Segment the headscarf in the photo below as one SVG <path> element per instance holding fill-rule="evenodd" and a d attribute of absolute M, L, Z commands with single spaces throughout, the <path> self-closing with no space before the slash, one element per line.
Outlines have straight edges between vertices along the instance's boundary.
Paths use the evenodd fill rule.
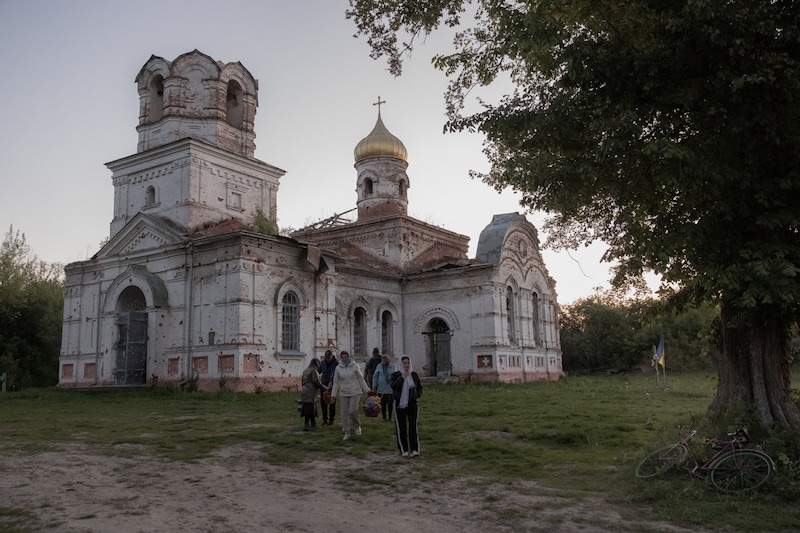
<path fill-rule="evenodd" d="M 310 366 L 314 367 L 315 369 L 319 370 L 320 366 L 320 362 L 318 358 L 314 357 L 310 362 Z"/>
<path fill-rule="evenodd" d="M 413 367 L 409 359 L 409 365 L 408 376 L 404 378 L 400 399 L 398 405 L 399 408 L 405 408 L 408 406 L 410 395 L 410 389 L 415 387 L 415 383 L 412 375 Z"/>

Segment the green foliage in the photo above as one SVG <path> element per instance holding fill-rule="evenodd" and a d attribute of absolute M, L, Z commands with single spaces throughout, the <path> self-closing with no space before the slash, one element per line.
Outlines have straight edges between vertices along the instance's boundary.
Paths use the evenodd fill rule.
<path fill-rule="evenodd" d="M 606 368 L 627 369 L 641 362 L 644 358 L 641 348 L 635 345 L 634 338 L 637 332 L 643 325 L 631 311 L 630 307 L 605 301 L 598 297 L 589 297 L 564 307 L 560 316 L 561 342 L 564 369 L 568 371 L 591 371 Z"/>
<path fill-rule="evenodd" d="M 267 235 L 277 235 L 279 232 L 277 224 L 275 220 L 274 214 L 268 215 L 264 213 L 260 206 L 257 206 L 253 215 L 251 223 L 249 225 L 249 229 L 255 232 Z"/>
<path fill-rule="evenodd" d="M 34 531 L 41 531 L 45 527 L 32 510 L 25 510 L 0 506 L 0 524 L 4 532 L 9 533 L 28 533 Z"/>
<path fill-rule="evenodd" d="M 582 299 L 563 307 L 560 315 L 561 341 L 564 369 L 572 373 L 609 369 L 624 370 L 643 364 L 649 364 L 660 335 L 664 332 L 670 371 L 713 369 L 718 355 L 716 337 L 713 333 L 719 312 L 712 306 L 706 305 L 684 310 L 676 314 L 666 310 L 661 302 L 651 299 L 626 299 L 622 300 L 601 295 L 597 295 Z"/>
<path fill-rule="evenodd" d="M 62 266 L 58 264 L 49 264 L 39 259 L 32 253 L 24 235 L 10 227 L 0 250 L 0 372 L 8 372 L 8 389 L 55 385 L 58 379 L 58 361 L 60 346 L 63 309 L 63 295 Z"/>
<path fill-rule="evenodd" d="M 399 74 L 403 55 L 413 49 L 414 41 L 444 25 L 458 25 L 452 52 L 435 57 L 433 64 L 451 78 L 446 98 L 449 131 L 478 131 L 485 135 L 484 151 L 491 166 L 487 173 L 472 173 L 500 191 L 508 187 L 520 193 L 522 206 L 549 213 L 547 245 L 570 248 L 600 240 L 608 246 L 604 259 L 615 264 L 614 286 L 639 285 L 644 272 L 656 272 L 675 306 L 708 302 L 721 305 L 723 344 L 720 390 L 711 407 L 720 412 L 739 397 L 754 401 L 765 425 L 800 426 L 800 409 L 787 401 L 786 332 L 800 312 L 800 135 L 800 12 L 794 2 L 733 0 L 722 3 L 694 0 L 622 3 L 587 0 L 542 0 L 537 2 L 372 0 L 351 0 L 347 16 L 355 22 L 358 35 L 366 36 L 374 57 L 387 56 L 391 72 Z M 514 89 L 494 101 L 479 100 L 480 108 L 464 106 L 467 94 L 498 82 Z M 751 377 L 746 368 L 764 368 Z"/>
<path fill-rule="evenodd" d="M 199 381 L 200 377 L 198 373 L 194 373 L 186 379 L 182 374 L 179 383 L 179 390 L 191 393 L 199 391 Z M 227 377 L 224 381 L 227 382 Z"/>
<path fill-rule="evenodd" d="M 220 393 L 225 393 L 230 392 L 230 389 L 228 381 L 228 376 L 224 373 L 219 376 L 218 382 L 218 387 L 217 391 Z"/>
<path fill-rule="evenodd" d="M 736 0 L 722 4 L 694 1 L 618 4 L 585 0 L 574 1 L 500 2 L 481 0 L 470 22 L 459 27 L 452 54 L 437 56 L 433 63 L 452 78 L 447 98 L 451 130 L 478 130 L 484 133 L 491 170 L 481 177 L 497 189 L 510 187 L 521 193 L 523 205 L 553 214 L 549 223 L 551 243 L 569 246 L 600 239 L 610 246 L 606 258 L 619 262 L 615 281 L 625 284 L 649 269 L 700 301 L 722 296 L 740 308 L 782 313 L 793 310 L 800 296 L 800 212 L 795 208 L 800 197 L 800 107 L 795 96 L 800 85 L 800 13 L 791 2 L 756 2 Z M 463 21 L 465 0 L 442 0 L 433 2 L 352 0 L 348 15 L 372 47 L 374 57 L 387 56 L 392 71 L 399 75 L 402 56 L 413 48 L 414 37 Z M 470 116 L 462 116 L 465 95 L 474 88 L 510 79 L 516 90 Z"/>

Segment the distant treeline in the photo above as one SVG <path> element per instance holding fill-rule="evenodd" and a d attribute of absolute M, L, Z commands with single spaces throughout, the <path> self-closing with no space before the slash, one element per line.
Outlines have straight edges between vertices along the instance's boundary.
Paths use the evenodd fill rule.
<path fill-rule="evenodd" d="M 719 310 L 714 306 L 706 305 L 677 313 L 669 312 L 662 301 L 655 299 L 620 299 L 598 295 L 585 298 L 563 307 L 560 315 L 561 341 L 564 371 L 575 374 L 597 372 L 634 371 L 650 365 L 661 334 L 665 335 L 665 364 L 667 371 L 715 370 L 719 356 L 718 323 Z"/>

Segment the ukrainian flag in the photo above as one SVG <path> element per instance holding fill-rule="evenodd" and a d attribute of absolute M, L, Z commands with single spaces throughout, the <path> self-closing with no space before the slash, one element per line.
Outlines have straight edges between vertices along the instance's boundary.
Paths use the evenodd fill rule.
<path fill-rule="evenodd" d="M 656 352 L 656 358 L 658 363 L 665 369 L 665 355 L 664 344 L 665 340 L 662 332 L 660 339 Z"/>

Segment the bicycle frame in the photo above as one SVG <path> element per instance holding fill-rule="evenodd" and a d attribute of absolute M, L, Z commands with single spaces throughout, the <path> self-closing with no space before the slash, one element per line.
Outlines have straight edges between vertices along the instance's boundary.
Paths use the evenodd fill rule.
<path fill-rule="evenodd" d="M 743 442 L 736 436 L 738 432 L 728 435 L 732 437 L 730 440 L 712 439 L 706 439 L 705 446 L 711 446 L 716 452 L 711 455 L 706 461 L 701 464 L 691 449 L 691 446 L 689 449 L 695 464 L 690 473 L 695 474 L 700 473 L 707 474 L 712 470 L 712 466 L 716 463 L 719 458 L 729 453 L 733 453 L 744 448 Z M 695 430 L 693 434 L 697 434 Z M 688 445 L 688 437 L 686 441 Z"/>
<path fill-rule="evenodd" d="M 654 477 L 685 463 L 690 456 L 693 465 L 688 471 L 693 475 L 708 475 L 711 483 L 719 492 L 734 493 L 752 490 L 764 484 L 773 475 L 775 468 L 774 461 L 760 449 L 745 446 L 749 441 L 749 437 L 745 429 L 742 428 L 729 434 L 729 440 L 713 439 L 706 439 L 705 444 L 716 450 L 708 459 L 702 462 L 698 459 L 691 446 L 691 440 L 698 432 L 693 429 L 690 433 L 675 444 L 663 447 L 646 456 L 636 467 L 636 477 L 645 478 Z"/>

